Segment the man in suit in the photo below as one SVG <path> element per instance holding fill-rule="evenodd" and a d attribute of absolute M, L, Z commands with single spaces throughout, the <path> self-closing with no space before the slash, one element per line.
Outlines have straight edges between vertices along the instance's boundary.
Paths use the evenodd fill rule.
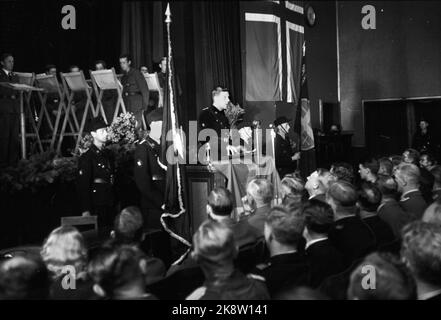
<path fill-rule="evenodd" d="M 292 173 L 296 170 L 297 166 L 296 161 L 300 159 L 300 152 L 294 152 L 294 147 L 288 135 L 290 128 L 290 120 L 284 116 L 278 117 L 274 122 L 274 123 L 277 132 L 274 144 L 275 154 L 275 161 L 277 170 L 281 179 L 287 174 Z"/>
<path fill-rule="evenodd" d="M 441 226 L 430 223 L 418 221 L 414 221 L 403 228 L 402 237 L 401 257 L 410 269 L 416 281 L 418 300 L 441 300 Z"/>
<path fill-rule="evenodd" d="M 333 213 L 332 209 L 328 204 L 318 200 L 309 200 L 303 210 L 303 214 L 305 218 L 305 227 L 303 232 L 303 236 L 306 240 L 305 253 L 311 267 L 311 286 L 317 287 L 321 284 L 323 280 L 330 276 L 338 273 L 344 270 L 343 256 L 331 243 L 328 238 L 328 233 L 333 223 Z"/>
<path fill-rule="evenodd" d="M 381 176 L 377 181 L 377 185 L 382 195 L 381 202 L 377 209 L 378 216 L 389 225 L 392 230 L 394 234 L 395 238 L 399 239 L 401 235 L 401 228 L 411 220 L 411 216 L 403 210 L 396 199 L 397 194 L 398 192 L 397 188 L 397 184 L 393 177 L 387 176 Z"/>
<path fill-rule="evenodd" d="M 422 195 L 421 191 L 419 190 L 420 184 L 420 170 L 416 165 L 408 163 L 403 163 L 399 165 L 394 174 L 396 182 L 397 182 L 398 190 L 401 194 L 400 205 L 406 213 L 410 215 L 413 220 L 416 220 L 421 218 L 427 206 L 427 204 Z"/>
<path fill-rule="evenodd" d="M 381 202 L 381 198 L 382 196 L 380 191 L 373 183 L 367 182 L 363 182 L 358 192 L 358 199 L 357 204 L 359 208 L 359 214 L 361 218 L 371 229 L 375 235 L 376 243 L 376 248 L 382 248 L 386 245 L 390 244 L 396 239 L 390 226 L 379 217 L 377 210 Z"/>
<path fill-rule="evenodd" d="M 111 225 L 114 218 L 114 179 L 115 169 L 114 160 L 109 151 L 104 148 L 108 136 L 107 131 L 107 124 L 100 118 L 93 118 L 88 125 L 88 130 L 91 134 L 93 138 L 93 143 L 89 149 L 81 155 L 78 161 L 78 172 L 76 184 L 82 216 L 98 215 L 99 225 L 107 227 Z"/>
<path fill-rule="evenodd" d="M 19 135 L 20 105 L 19 96 L 16 91 L 0 85 L 0 167 L 14 166 L 18 163 L 20 150 Z M 11 53 L 4 53 L 0 58 L 1 67 L 0 72 L 0 82 L 7 83 L 18 83 L 18 77 L 13 73 L 14 63 L 14 59 Z"/>
<path fill-rule="evenodd" d="M 309 266 L 308 262 L 303 252 L 299 251 L 298 247 L 304 227 L 304 219 L 302 213 L 301 206 L 290 208 L 290 211 L 282 207 L 275 207 L 271 209 L 265 221 L 265 240 L 270 253 L 270 258 L 268 264 L 258 265 L 255 272 L 265 278 L 270 295 L 274 297 L 280 292 L 294 286 L 306 286 L 310 284 Z"/>
<path fill-rule="evenodd" d="M 248 223 L 252 226 L 256 233 L 259 237 L 263 237 L 264 233 L 264 226 L 265 220 L 271 208 L 271 202 L 274 196 L 274 191 L 272 183 L 269 180 L 260 178 L 255 178 L 248 183 L 247 188 L 247 193 L 243 200 L 244 200 L 244 206 L 246 211 L 250 211 L 252 212 L 248 219 Z"/>
<path fill-rule="evenodd" d="M 345 264 L 349 266 L 356 260 L 361 258 L 375 249 L 375 236 L 369 227 L 356 215 L 357 211 L 356 204 L 358 197 L 355 187 L 347 181 L 338 181 L 330 186 L 326 196 L 327 201 L 333 209 L 334 215 L 334 223 L 329 232 L 329 238 L 331 242 L 344 256 Z"/>
<path fill-rule="evenodd" d="M 134 114 L 137 121 L 137 126 L 142 127 L 142 121 L 143 111 L 147 110 L 149 102 L 149 89 L 146 80 L 140 71 L 132 66 L 131 57 L 127 54 L 120 55 L 120 66 L 123 72 L 123 75 L 121 79 L 121 83 L 123 87 L 123 99 L 127 112 L 131 112 Z"/>
<path fill-rule="evenodd" d="M 134 176 L 135 182 L 140 192 L 141 198 L 141 207 L 146 225 L 150 228 L 161 228 L 160 217 L 163 211 L 162 208 L 164 201 L 166 170 L 166 164 L 161 164 L 159 158 L 161 150 L 160 143 L 162 132 L 162 107 L 151 112 L 147 117 L 147 124 L 151 129 L 147 138 L 142 140 L 136 147 L 134 157 L 135 162 L 134 171 Z"/>

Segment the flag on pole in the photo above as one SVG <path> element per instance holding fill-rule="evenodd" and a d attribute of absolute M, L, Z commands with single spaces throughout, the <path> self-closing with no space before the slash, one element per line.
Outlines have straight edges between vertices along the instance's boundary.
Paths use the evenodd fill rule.
<path fill-rule="evenodd" d="M 310 108 L 310 104 L 308 92 L 306 65 L 306 45 L 304 40 L 303 47 L 301 73 L 300 93 L 300 97 L 297 108 L 294 130 L 299 133 L 300 141 L 300 149 L 301 153 L 300 164 L 300 171 L 302 175 L 306 177 L 308 175 L 316 169 L 315 149 L 314 138 L 311 122 Z"/>
<path fill-rule="evenodd" d="M 164 89 L 163 120 L 161 143 L 161 150 L 160 161 L 167 170 L 166 177 L 166 184 L 164 206 L 164 212 L 161 218 L 161 222 L 164 228 L 170 235 L 174 239 L 185 245 L 185 249 L 191 246 L 189 239 L 191 238 L 190 231 L 190 220 L 186 212 L 184 200 L 185 198 L 185 166 L 179 164 L 179 158 L 184 160 L 184 145 L 182 133 L 182 129 L 179 123 L 179 108 L 177 96 L 177 86 L 173 59 L 171 38 L 170 34 L 171 14 L 169 5 L 168 3 L 166 13 L 167 36 L 168 44 L 167 67 L 166 84 Z M 178 246 L 171 244 L 175 249 Z M 178 259 L 175 263 L 179 263 Z"/>

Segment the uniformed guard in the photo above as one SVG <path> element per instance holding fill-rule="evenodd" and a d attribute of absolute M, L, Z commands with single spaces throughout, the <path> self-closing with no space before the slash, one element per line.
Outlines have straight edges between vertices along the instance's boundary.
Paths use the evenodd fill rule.
<path fill-rule="evenodd" d="M 148 228 L 161 228 L 160 217 L 163 211 L 162 207 L 164 203 L 165 184 L 166 172 L 166 164 L 162 164 L 159 159 L 161 150 L 160 145 L 160 140 L 162 132 L 162 120 L 163 108 L 159 108 L 154 110 L 147 115 L 147 125 L 150 126 L 150 131 L 148 136 L 138 144 L 135 150 L 134 179 L 141 195 L 141 207 L 145 222 Z"/>
<path fill-rule="evenodd" d="M 20 154 L 19 132 L 20 106 L 19 97 L 14 90 L 6 87 L 0 86 L 0 167 L 13 166 L 17 164 Z M 1 56 L 0 82 L 18 83 L 18 77 L 13 73 L 14 61 L 12 54 L 6 53 Z"/>
<path fill-rule="evenodd" d="M 229 102 L 229 95 L 228 90 L 220 87 L 218 87 L 212 91 L 212 106 L 203 109 L 199 117 L 199 130 L 208 129 L 213 129 L 217 135 L 214 142 L 209 136 L 204 143 L 209 142 L 211 151 L 216 148 L 218 158 L 221 154 L 221 147 L 224 143 L 228 152 L 237 153 L 238 149 L 229 145 L 230 139 L 230 124 L 225 112 Z M 212 160 L 218 160 L 217 158 Z"/>
<path fill-rule="evenodd" d="M 123 98 L 124 102 L 127 112 L 131 112 L 134 114 L 137 121 L 137 125 L 139 128 L 142 124 L 143 111 L 147 110 L 149 102 L 149 91 L 146 80 L 140 71 L 135 68 L 131 66 L 132 61 L 128 54 L 125 54 L 120 57 L 120 66 L 124 73 L 121 79 L 121 83 L 123 87 Z"/>
<path fill-rule="evenodd" d="M 111 226 L 114 216 L 114 172 L 115 168 L 113 158 L 108 150 L 104 149 L 108 134 L 107 131 L 107 126 L 102 118 L 93 118 L 88 125 L 88 130 L 91 134 L 93 138 L 93 143 L 89 150 L 80 156 L 78 163 L 77 190 L 79 197 L 81 211 L 83 216 L 98 215 L 98 222 L 100 226 Z"/>
<path fill-rule="evenodd" d="M 297 166 L 295 161 L 300 159 L 300 152 L 295 152 L 293 145 L 288 135 L 290 127 L 289 122 L 291 121 L 284 116 L 280 116 L 274 121 L 274 125 L 276 128 L 277 133 L 274 144 L 275 152 L 275 161 L 277 170 L 281 179 L 288 173 L 292 173 L 296 170 Z"/>

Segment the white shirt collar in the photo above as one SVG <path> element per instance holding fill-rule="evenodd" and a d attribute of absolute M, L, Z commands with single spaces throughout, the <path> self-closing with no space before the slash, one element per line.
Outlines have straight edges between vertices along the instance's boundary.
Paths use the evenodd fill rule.
<path fill-rule="evenodd" d="M 418 295 L 418 300 L 427 300 L 441 293 L 441 289 L 439 289 L 437 290 L 425 293 L 419 296 Z"/>
<path fill-rule="evenodd" d="M 416 188 L 417 189 L 412 189 L 402 194 L 401 199 L 402 199 L 407 195 L 410 193 L 415 192 L 420 190 Z"/>
<path fill-rule="evenodd" d="M 315 243 L 326 240 L 329 238 L 327 237 L 321 237 L 323 238 L 319 238 L 308 241 L 305 246 L 305 250 L 310 246 Z"/>
<path fill-rule="evenodd" d="M 12 71 L 9 71 L 3 68 L 3 71 L 7 74 L 5 75 L 9 76 L 9 73 Z"/>

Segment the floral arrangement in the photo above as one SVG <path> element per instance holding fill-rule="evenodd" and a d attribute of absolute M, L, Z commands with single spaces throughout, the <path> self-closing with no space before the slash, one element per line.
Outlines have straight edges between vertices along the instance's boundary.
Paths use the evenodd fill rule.
<path fill-rule="evenodd" d="M 225 114 L 227 117 L 229 121 L 230 127 L 233 129 L 238 121 L 242 119 L 240 118 L 244 115 L 245 111 L 244 109 L 239 106 L 239 104 L 234 105 L 233 103 L 229 102 L 226 109 Z"/>
<path fill-rule="evenodd" d="M 136 127 L 136 121 L 135 116 L 131 113 L 123 113 L 114 120 L 108 130 L 108 138 L 110 143 L 125 144 L 133 144 L 138 138 Z"/>

